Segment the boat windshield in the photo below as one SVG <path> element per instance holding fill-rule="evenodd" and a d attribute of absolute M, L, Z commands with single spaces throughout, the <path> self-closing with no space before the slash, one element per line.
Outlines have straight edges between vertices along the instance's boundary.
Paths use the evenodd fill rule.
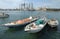
<path fill-rule="evenodd" d="M 37 24 L 35 25 L 44 24 L 44 20 L 39 19 L 39 21 L 38 19 L 35 23 Z"/>

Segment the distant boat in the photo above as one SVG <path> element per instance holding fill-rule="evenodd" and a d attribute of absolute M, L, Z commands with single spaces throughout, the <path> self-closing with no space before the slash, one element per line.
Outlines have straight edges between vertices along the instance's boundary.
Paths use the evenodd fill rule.
<path fill-rule="evenodd" d="M 30 16 L 31 17 L 21 20 L 17 20 L 17 21 L 4 24 L 2 24 L 2 26 L 9 27 L 15 27 L 19 26 L 26 25 L 37 20 L 39 18 L 35 18 Z"/>
<path fill-rule="evenodd" d="M 37 21 L 27 25 L 24 30 L 25 32 L 32 33 L 36 33 L 42 30 L 45 26 L 47 22 L 44 18 L 44 20 L 42 19 L 38 19 Z"/>
<path fill-rule="evenodd" d="M 54 19 L 50 19 L 48 22 L 48 26 L 49 24 L 51 28 L 52 27 L 53 29 L 53 27 L 57 27 L 59 23 L 58 20 Z"/>
<path fill-rule="evenodd" d="M 0 13 L 0 18 L 5 18 L 9 17 L 9 15 L 4 13 Z"/>

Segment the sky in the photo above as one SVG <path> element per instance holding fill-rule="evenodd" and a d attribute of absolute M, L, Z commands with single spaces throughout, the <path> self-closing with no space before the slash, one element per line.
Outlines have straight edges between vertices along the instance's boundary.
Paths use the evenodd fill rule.
<path fill-rule="evenodd" d="M 33 3 L 35 8 L 38 7 L 45 7 L 43 6 L 50 8 L 60 8 L 60 0 L 0 0 L 0 8 L 5 8 L 3 9 L 8 8 L 18 8 L 19 6 L 19 4 L 21 4 L 25 2 L 26 3 Z"/>

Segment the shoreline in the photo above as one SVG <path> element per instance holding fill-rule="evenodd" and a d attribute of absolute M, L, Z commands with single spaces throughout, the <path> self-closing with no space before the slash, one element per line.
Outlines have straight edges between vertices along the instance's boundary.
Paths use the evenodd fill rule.
<path fill-rule="evenodd" d="M 0 9 L 0 11 L 60 11 L 60 9 L 52 8 L 46 8 L 44 9 L 45 8 L 37 10 L 36 9 L 32 10 L 27 10 L 15 9 Z"/>

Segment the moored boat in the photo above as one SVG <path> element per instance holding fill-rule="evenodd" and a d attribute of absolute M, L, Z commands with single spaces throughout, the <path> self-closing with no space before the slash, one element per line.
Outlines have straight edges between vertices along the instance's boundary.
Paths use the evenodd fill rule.
<path fill-rule="evenodd" d="M 53 28 L 53 27 L 57 27 L 59 23 L 58 20 L 54 19 L 51 19 L 48 21 L 48 25 Z"/>
<path fill-rule="evenodd" d="M 39 18 L 37 18 L 30 16 L 31 17 L 21 20 L 19 20 L 12 22 L 4 24 L 2 24 L 2 26 L 9 27 L 14 27 L 19 26 L 26 25 L 37 20 Z"/>
<path fill-rule="evenodd" d="M 38 19 L 38 20 L 32 23 L 27 25 L 24 30 L 25 32 L 32 33 L 36 33 L 42 30 L 45 26 L 47 22 L 48 21 L 46 21 L 42 19 Z"/>
<path fill-rule="evenodd" d="M 9 17 L 9 15 L 4 13 L 0 13 L 0 18 L 5 18 Z"/>

